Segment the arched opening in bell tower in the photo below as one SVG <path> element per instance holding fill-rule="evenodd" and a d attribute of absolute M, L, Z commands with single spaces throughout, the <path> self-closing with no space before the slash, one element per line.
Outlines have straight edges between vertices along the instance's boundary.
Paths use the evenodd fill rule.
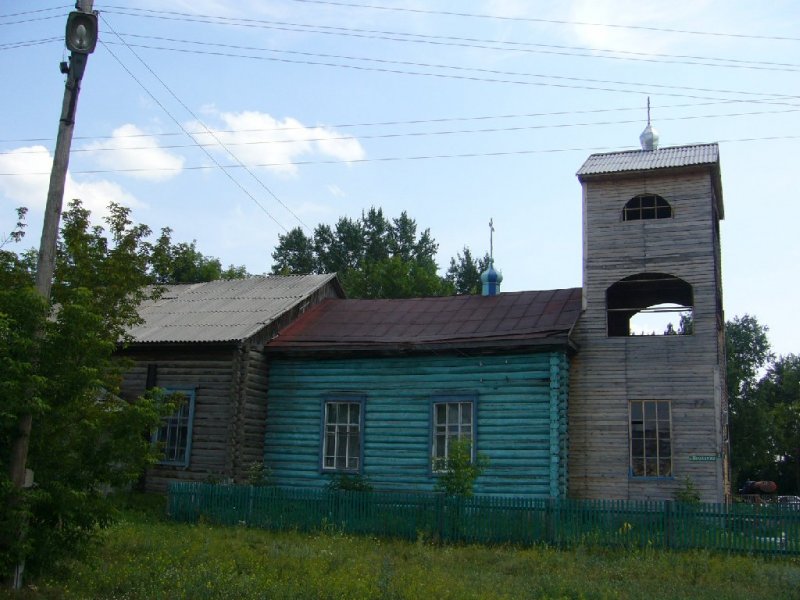
<path fill-rule="evenodd" d="M 622 337 L 634 335 L 656 335 L 691 334 L 693 319 L 693 292 L 691 284 L 677 277 L 662 273 L 642 273 L 627 277 L 613 284 L 606 290 L 607 324 L 607 332 L 609 337 Z"/>

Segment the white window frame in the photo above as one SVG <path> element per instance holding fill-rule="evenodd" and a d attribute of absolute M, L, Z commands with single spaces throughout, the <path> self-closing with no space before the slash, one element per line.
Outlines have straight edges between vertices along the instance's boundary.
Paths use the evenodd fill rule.
<path fill-rule="evenodd" d="M 671 400 L 629 400 L 629 473 L 632 478 L 673 478 L 673 436 Z"/>
<path fill-rule="evenodd" d="M 158 464 L 185 467 L 189 466 L 191 456 L 193 425 L 196 396 L 195 389 L 187 388 L 164 388 L 166 396 L 177 395 L 185 396 L 185 400 L 181 400 L 178 408 L 170 417 L 165 417 L 161 425 L 154 434 L 153 442 L 162 446 L 164 455 Z"/>
<path fill-rule="evenodd" d="M 352 473 L 361 474 L 363 466 L 363 437 L 365 396 L 330 396 L 325 398 L 322 404 L 322 422 L 320 460 L 320 468 L 322 472 L 339 473 Z"/>
<path fill-rule="evenodd" d="M 443 472 L 449 453 L 451 439 L 469 439 L 471 451 L 471 458 L 474 462 L 475 456 L 476 402 L 475 396 L 458 395 L 460 396 L 436 396 L 432 398 L 431 409 L 431 428 L 430 461 L 431 472 L 435 474 Z"/>

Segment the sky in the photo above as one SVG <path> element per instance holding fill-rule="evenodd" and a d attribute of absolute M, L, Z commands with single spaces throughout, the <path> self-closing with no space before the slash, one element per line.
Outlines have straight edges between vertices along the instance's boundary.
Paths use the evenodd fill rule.
<path fill-rule="evenodd" d="M 80 198 L 99 224 L 110 201 L 124 204 L 156 233 L 169 226 L 175 242 L 196 242 L 199 251 L 257 274 L 269 272 L 278 236 L 300 225 L 310 235 L 317 224 L 357 217 L 374 205 L 392 219 L 405 212 L 436 238 L 441 271 L 466 246 L 477 256 L 489 251 L 489 220 L 494 223 L 493 257 L 503 274 L 503 292 L 581 286 L 581 187 L 574 174 L 591 153 L 638 148 L 650 97 L 652 121 L 664 146 L 719 142 L 726 219 L 721 224 L 725 318 L 751 314 L 767 327 L 775 353 L 800 353 L 800 321 L 797 317 L 800 204 L 792 196 L 800 147 L 800 3 L 790 0 L 759 2 L 733 0 L 347 0 L 137 0 L 96 0 L 101 40 L 89 59 L 80 94 L 65 199 Z M 63 31 L 73 3 L 50 0 L 0 0 L 0 70 L 5 84 L 0 101 L 0 240 L 14 230 L 17 206 L 29 208 L 27 236 L 14 250 L 38 246 L 64 86 L 58 63 L 67 59 Z"/>

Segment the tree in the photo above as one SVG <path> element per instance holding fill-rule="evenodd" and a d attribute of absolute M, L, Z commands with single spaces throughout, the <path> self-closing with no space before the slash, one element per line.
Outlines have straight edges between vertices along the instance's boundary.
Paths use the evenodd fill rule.
<path fill-rule="evenodd" d="M 249 276 L 244 266 L 236 266 L 232 265 L 223 270 L 220 259 L 212 257 L 206 257 L 196 249 L 196 239 L 189 243 L 173 243 L 171 239 L 172 230 L 168 227 L 161 230 L 161 235 L 153 247 L 151 259 L 153 280 L 160 284 L 172 284 L 205 282 L 221 279 L 241 279 Z"/>
<path fill-rule="evenodd" d="M 746 314 L 741 317 L 735 317 L 726 323 L 727 386 L 729 399 L 729 421 L 731 444 L 731 456 L 734 483 L 737 489 L 747 479 L 772 477 L 769 469 L 773 462 L 770 445 L 770 419 L 767 408 L 760 402 L 754 392 L 759 380 L 759 372 L 773 359 L 767 335 L 768 328 L 760 324 L 755 317 Z"/>
<path fill-rule="evenodd" d="M 482 289 L 481 274 L 488 269 L 490 262 L 490 258 L 488 253 L 475 261 L 469 248 L 465 246 L 463 250 L 463 255 L 457 252 L 457 257 L 451 259 L 449 268 L 447 272 L 447 278 L 453 285 L 457 294 L 482 294 Z"/>
<path fill-rule="evenodd" d="M 24 557 L 28 569 L 35 572 L 76 551 L 101 526 L 109 522 L 113 509 L 103 490 L 132 482 L 155 456 L 155 450 L 143 434 L 158 425 L 162 416 L 171 412 L 170 403 L 156 394 L 127 403 L 117 395 L 125 363 L 113 355 L 128 328 L 139 321 L 137 305 L 156 291 L 149 287 L 152 248 L 145 241 L 151 230 L 145 226 L 131 224 L 128 209 L 112 203 L 106 229 L 91 226 L 89 211 L 75 200 L 64 213 L 51 298 L 49 306 L 34 289 L 29 257 L 0 250 L 0 488 L 0 566 L 7 572 Z M 11 443 L 17 434 L 16 425 L 21 414 L 34 415 L 27 464 L 34 471 L 35 487 L 21 492 L 12 486 L 8 475 Z"/>
<path fill-rule="evenodd" d="M 757 402 L 766 414 L 768 448 L 769 452 L 768 463 L 770 478 L 777 482 L 780 490 L 800 493 L 800 356 L 791 354 L 777 358 L 755 387 L 754 394 Z"/>
<path fill-rule="evenodd" d="M 726 349 L 727 365 L 726 380 L 734 411 L 738 402 L 743 402 L 758 381 L 758 372 L 775 358 L 770 349 L 770 345 L 767 334 L 769 328 L 760 324 L 755 317 L 746 314 L 741 317 L 736 317 L 726 323 Z"/>
<path fill-rule="evenodd" d="M 306 274 L 315 272 L 316 268 L 313 241 L 305 235 L 301 227 L 296 227 L 284 235 L 279 233 L 279 244 L 271 255 L 274 261 L 272 269 L 273 274 L 287 275 L 292 274 Z"/>
<path fill-rule="evenodd" d="M 373 208 L 363 213 L 358 221 L 342 216 L 333 228 L 325 224 L 317 225 L 311 238 L 298 227 L 279 237 L 279 242 L 272 254 L 273 261 L 272 272 L 278 274 L 337 273 L 349 296 L 359 298 L 392 298 L 445 295 L 453 292 L 452 286 L 438 274 L 435 258 L 438 247 L 427 228 L 418 235 L 416 222 L 403 212 L 398 219 L 387 220 L 382 210 Z"/>

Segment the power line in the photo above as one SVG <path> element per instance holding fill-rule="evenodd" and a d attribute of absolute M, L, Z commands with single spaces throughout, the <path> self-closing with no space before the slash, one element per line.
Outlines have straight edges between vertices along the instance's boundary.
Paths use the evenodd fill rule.
<path fill-rule="evenodd" d="M 249 191 L 229 173 L 228 168 L 220 164 L 206 148 L 201 148 L 210 160 L 243 192 L 274 222 L 285 231 L 288 231 Z M 124 64 L 101 39 L 100 43 L 108 50 L 111 55 L 122 67 L 140 86 L 151 98 L 175 123 L 179 128 L 184 129 L 182 125 L 150 91 Z M 104 18 L 104 22 L 114 34 L 115 32 Z M 158 169 L 159 172 L 164 169 Z"/>
<path fill-rule="evenodd" d="M 260 163 L 249 165 L 249 168 L 268 168 L 292 166 L 326 165 L 412 161 L 443 159 L 480 158 L 575 152 L 619 152 L 639 149 L 630 146 L 622 147 L 579 147 L 565 148 L 531 149 L 505 151 L 450 154 L 395 156 L 342 160 L 322 160 L 292 161 L 280 163 Z M 193 166 L 152 168 L 93 169 L 73 171 L 74 174 L 96 174 L 119 173 L 196 171 L 211 170 L 217 168 L 228 169 L 241 168 L 241 165 L 197 165 Z M 719 144 L 732 143 L 743 143 L 763 141 L 780 141 L 800 139 L 800 135 L 773 136 L 721 139 L 714 142 Z M 39 172 L 2 172 L 0 176 L 48 176 L 50 171 Z M 674 144 L 680 146 L 710 143 L 706 142 L 691 142 L 687 144 Z"/>
<path fill-rule="evenodd" d="M 767 36 L 748 34 L 675 29 L 636 25 L 626 25 L 610 23 L 605 23 L 526 17 L 514 17 L 488 14 L 433 10 L 429 9 L 417 9 L 405 7 L 389 7 L 385 6 L 338 2 L 331 0 L 293 0 L 302 3 L 328 5 L 341 7 L 424 14 L 508 21 L 525 22 L 602 27 L 671 33 L 688 34 L 702 36 L 725 37 L 779 41 L 800 41 L 798 37 L 774 36 Z"/>
<path fill-rule="evenodd" d="M 149 66 L 140 56 L 129 47 L 129 49 L 145 67 L 161 84 L 180 105 L 214 138 L 218 145 L 224 149 L 236 162 L 240 166 L 245 169 L 258 184 L 276 201 L 285 209 L 302 225 L 308 229 L 310 229 L 295 212 L 289 207 L 251 170 L 232 152 L 202 120 L 195 114 Z M 262 207 L 263 210 L 280 226 L 287 232 L 286 228 L 275 220 L 273 216 Z M 118 34 L 112 28 L 112 32 L 127 46 L 127 42 Z M 254 197 L 248 194 L 259 206 L 261 206 Z M 108 24 L 107 20 L 103 19 L 105 23 Z M 242 186 L 239 187 L 244 190 Z"/>
<path fill-rule="evenodd" d="M 683 64 L 714 67 L 754 69 L 754 70 L 795 71 L 799 64 L 733 59 L 729 58 L 671 54 L 570 46 L 501 40 L 495 40 L 376 30 L 264 20 L 239 18 L 134 8 L 129 10 L 140 12 L 108 11 L 113 13 L 128 16 L 245 27 L 255 27 L 293 32 L 314 33 L 409 43 L 419 43 L 504 51 L 549 54 L 568 56 L 674 64 Z M 573 51 L 588 53 L 600 52 L 614 55 L 577 54 Z M 690 59 L 686 60 L 666 60 L 662 59 Z"/>
<path fill-rule="evenodd" d="M 637 111 L 642 112 L 642 106 L 602 108 L 593 109 L 498 115 L 482 115 L 467 117 L 447 117 L 398 121 L 383 121 L 364 123 L 340 123 L 318 126 L 330 129 L 340 129 L 362 127 L 381 127 L 407 125 L 421 125 L 493 120 L 498 119 L 522 119 L 527 118 Z M 701 118 L 710 118 L 766 115 L 796 112 L 796 107 L 773 111 L 758 111 L 704 115 L 700 116 L 688 115 L 681 117 L 659 117 L 659 121 L 676 121 Z M 75 136 L 75 140 L 104 140 L 186 136 L 182 130 L 157 133 L 134 133 L 122 135 L 82 136 Z M 675 108 L 696 108 L 723 104 L 762 103 L 754 100 L 726 100 L 717 102 L 670 104 L 658 106 L 659 111 Z M 305 126 L 247 129 L 218 129 L 215 133 L 274 133 L 309 129 Z M 507 131 L 522 129 L 575 126 L 579 124 L 568 123 L 534 126 L 519 126 L 479 130 L 467 130 L 462 133 L 476 132 Z M 52 142 L 54 138 L 31 138 L 1 139 L 0 143 L 25 143 Z M 599 121 L 580 125 L 604 125 L 643 122 L 643 118 L 617 121 Z M 205 131 L 187 131 L 190 136 L 203 135 Z M 382 137 L 380 135 L 358 135 L 362 139 Z M 158 146 L 163 149 L 185 147 L 179 145 Z M 387 134 L 387 137 L 399 137 L 404 133 Z M 354 136 L 346 136 L 341 139 L 349 139 Z M 133 148 L 119 148 L 124 151 Z M 770 100 L 763 103 L 773 104 Z M 409 132 L 409 136 L 416 132 Z M 314 141 L 306 139 L 301 141 Z"/>
<path fill-rule="evenodd" d="M 70 5 L 62 5 L 56 7 L 40 9 L 0 15 L 0 18 L 9 18 L 31 14 L 35 14 L 44 12 L 55 11 L 55 10 L 62 11 L 70 8 Z"/>
<path fill-rule="evenodd" d="M 499 83 L 517 85 L 527 85 L 568 89 L 577 89 L 618 93 L 638 93 L 645 94 L 650 88 L 669 89 L 716 93 L 729 93 L 771 98 L 796 99 L 800 96 L 786 94 L 753 92 L 732 90 L 721 90 L 710 88 L 695 88 L 687 86 L 670 86 L 661 84 L 609 81 L 551 75 L 504 72 L 510 75 L 565 81 L 582 81 L 634 86 L 646 89 L 625 89 L 551 82 L 504 79 L 430 72 L 411 71 L 381 67 L 307 60 L 295 60 L 287 58 L 266 56 L 257 56 L 216 51 L 210 51 L 138 44 L 127 44 L 131 47 L 204 55 L 262 60 L 292 64 L 299 64 L 365 71 L 489 83 Z M 425 68 L 436 68 L 471 71 L 505 73 L 500 71 L 445 65 L 436 65 L 379 59 L 343 57 L 358 60 L 388 64 L 402 64 L 419 66 Z M 718 97 L 662 91 L 658 94 L 662 96 L 690 98 L 708 100 L 722 100 Z M 325 57 L 329 55 L 289 51 L 267 50 L 271 52 Z"/>
<path fill-rule="evenodd" d="M 397 61 L 381 60 L 369 57 L 356 57 L 283 50 L 261 47 L 209 42 L 166 37 L 135 34 L 122 34 L 129 37 L 183 44 L 218 47 L 240 50 L 307 55 L 320 57 L 383 62 L 419 66 L 430 66 L 423 63 L 405 61 Z M 688 64 L 704 66 L 715 68 L 732 68 L 756 70 L 765 70 L 785 72 L 796 72 L 800 70 L 800 64 L 784 63 L 760 63 L 746 64 L 754 61 L 732 61 L 737 64 L 717 64 L 682 61 L 664 61 L 652 59 L 634 58 L 626 58 L 610 56 L 577 55 L 572 53 L 550 52 L 558 55 L 627 60 L 633 60 L 673 64 Z M 435 65 L 440 68 L 447 68 L 480 71 L 500 74 L 523 75 L 531 76 L 530 74 L 487 70 L 469 67 L 458 67 Z M 468 45 L 468 47 L 476 47 L 482 49 L 489 49 L 502 50 L 502 49 L 480 46 Z M 729 60 L 725 59 L 711 58 L 706 60 Z M 596 50 L 592 51 L 609 52 L 606 50 Z"/>
<path fill-rule="evenodd" d="M 17 42 L 12 42 L 0 44 L 0 51 L 11 50 L 18 48 L 27 47 L 37 45 L 42 45 L 58 41 L 63 42 L 63 37 L 53 37 L 49 38 L 45 38 L 37 40 L 32 40 Z"/>
<path fill-rule="evenodd" d="M 419 137 L 470 134 L 497 133 L 534 130 L 613 125 L 640 123 L 642 119 L 575 123 L 543 124 L 495 128 L 489 128 L 390 133 L 359 135 L 357 140 L 374 139 L 388 139 L 406 137 Z M 163 150 L 197 147 L 213 147 L 223 145 L 219 142 L 211 143 L 196 142 L 192 144 L 176 144 L 153 146 L 114 147 L 73 149 L 70 154 L 115 151 L 150 150 L 158 149 Z M 679 121 L 766 115 L 800 112 L 800 107 L 796 108 L 770 111 L 757 111 L 719 114 L 691 115 L 676 117 L 660 117 L 659 122 Z M 312 137 L 296 139 L 270 140 L 253 140 L 237 142 L 226 142 L 223 146 L 244 146 L 352 140 L 357 138 L 351 135 L 346 136 Z M 29 149 L 25 151 L 2 151 L 0 155 L 21 154 L 33 154 L 48 153 L 46 149 Z M 121 139 L 148 136 L 148 134 L 135 134 L 128 136 L 120 136 L 112 139 Z M 250 131 L 274 132 L 278 130 L 262 129 L 260 130 L 243 130 Z M 242 133 L 235 131 L 217 131 L 213 133 Z M 206 131 L 193 134 L 198 135 L 210 134 Z"/>
<path fill-rule="evenodd" d="M 22 24 L 31 22 L 49 20 L 57 18 L 63 18 L 62 14 L 55 15 L 44 17 L 39 17 L 21 20 L 4 22 L 0 22 L 0 26 L 13 25 Z"/>
<path fill-rule="evenodd" d="M 485 115 L 458 117 L 447 117 L 420 119 L 354 123 L 344 123 L 332 124 L 323 126 L 332 129 L 432 124 L 437 123 L 479 121 L 501 119 L 535 118 L 543 117 L 616 112 L 643 111 L 641 106 L 593 109 L 492 115 Z M 673 104 L 654 106 L 660 110 L 679 108 L 692 108 L 725 104 L 754 104 L 765 103 L 774 104 L 770 101 L 744 100 L 725 100 L 708 102 Z M 100 136 L 74 136 L 75 140 L 95 140 L 146 137 L 158 137 L 181 136 L 187 135 L 183 131 L 179 132 L 141 133 L 116 136 L 112 135 Z M 287 127 L 217 130 L 216 133 L 240 133 L 293 131 L 307 129 L 307 126 L 289 126 Z M 28 143 L 53 141 L 52 137 L 34 138 L 0 139 L 0 143 Z M 189 131 L 190 135 L 202 134 L 204 131 Z"/>

